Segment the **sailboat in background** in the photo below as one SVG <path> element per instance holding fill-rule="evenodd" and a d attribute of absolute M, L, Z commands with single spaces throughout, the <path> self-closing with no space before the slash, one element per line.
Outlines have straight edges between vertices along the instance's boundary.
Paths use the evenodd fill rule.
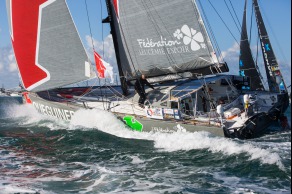
<path fill-rule="evenodd" d="M 65 0 L 45 0 L 41 1 L 33 0 L 7 0 L 7 6 L 12 42 L 23 85 L 28 92 L 24 92 L 25 99 L 35 107 L 40 113 L 68 121 L 73 117 L 75 112 L 81 109 L 100 109 L 112 112 L 118 118 L 122 120 L 131 129 L 144 132 L 153 131 L 171 132 L 180 130 L 185 131 L 206 131 L 221 136 L 243 138 L 252 138 L 261 135 L 266 125 L 264 118 L 272 116 L 268 111 L 259 112 L 251 106 L 249 113 L 244 112 L 244 104 L 243 97 L 233 84 L 232 77 L 222 74 L 229 71 L 227 64 L 218 59 L 215 52 L 196 3 L 192 0 L 154 0 L 106 0 L 109 16 L 102 22 L 110 24 L 114 43 L 121 86 L 93 86 L 81 88 L 69 88 L 64 86 L 94 77 L 91 63 L 83 46 Z M 138 106 L 139 96 L 128 83 L 135 82 L 141 74 L 145 75 L 154 86 L 154 90 L 146 89 L 148 96 L 143 108 Z M 98 76 L 102 78 L 105 74 L 107 63 L 94 51 L 95 60 Z"/>
<path fill-rule="evenodd" d="M 250 42 L 248 36 L 247 29 L 246 18 L 247 0 L 245 2 L 243 19 L 242 24 L 241 36 L 240 47 L 239 71 L 239 75 L 243 77 L 249 77 L 250 85 L 248 88 L 243 86 L 239 89 L 248 90 L 264 90 L 263 79 L 259 70 L 258 66 L 255 64 L 250 46 Z"/>
<path fill-rule="evenodd" d="M 268 35 L 260 10 L 257 0 L 252 0 L 252 3 L 255 15 L 257 25 L 258 35 L 264 63 L 265 74 L 267 79 L 268 84 L 268 90 L 265 89 L 263 82 L 263 77 L 260 72 L 258 65 L 254 61 L 250 47 L 249 39 L 247 34 L 246 15 L 247 0 L 245 0 L 244 12 L 242 26 L 240 47 L 239 72 L 240 76 L 244 78 L 249 77 L 250 86 L 241 86 L 240 90 L 244 93 L 252 95 L 256 98 L 256 102 L 254 102 L 258 107 L 258 112 L 263 112 L 268 113 L 269 117 L 265 119 L 267 126 L 272 122 L 279 119 L 282 123 L 282 120 L 287 120 L 284 115 L 289 105 L 289 100 L 288 91 L 281 72 Z"/>

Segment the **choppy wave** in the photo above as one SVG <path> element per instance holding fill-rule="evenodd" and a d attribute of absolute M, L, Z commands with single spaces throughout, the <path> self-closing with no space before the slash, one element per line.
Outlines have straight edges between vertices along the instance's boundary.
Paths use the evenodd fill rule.
<path fill-rule="evenodd" d="M 205 132 L 192 133 L 180 131 L 173 133 L 163 133 L 157 132 L 149 133 L 132 131 L 125 127 L 124 123 L 108 112 L 100 110 L 81 110 L 76 113 L 70 122 L 62 121 L 40 115 L 31 107 L 24 105 L 13 105 L 5 107 L 5 117 L 0 120 L 0 161 L 0 189 L 8 193 L 18 192 L 23 193 L 68 193 L 72 192 L 85 193 L 159 193 L 167 192 L 200 193 L 205 191 L 209 192 L 246 193 L 288 193 L 292 190 L 289 184 L 291 180 L 291 131 L 278 134 L 271 134 L 258 139 L 246 141 L 217 137 Z M 19 132 L 13 130 L 17 125 Z"/>

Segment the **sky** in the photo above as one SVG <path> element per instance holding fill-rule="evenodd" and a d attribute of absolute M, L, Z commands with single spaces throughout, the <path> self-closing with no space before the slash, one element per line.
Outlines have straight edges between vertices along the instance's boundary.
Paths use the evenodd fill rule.
<path fill-rule="evenodd" d="M 240 34 L 239 29 L 234 22 L 233 18 L 241 24 L 243 14 L 244 0 L 200 0 L 201 4 L 210 24 L 225 61 L 227 62 L 230 69 L 230 74 L 238 74 L 238 66 Z M 67 0 L 70 11 L 84 45 L 88 52 L 89 57 L 92 55 L 92 41 L 97 52 L 103 56 L 104 60 L 115 66 L 116 62 L 114 49 L 110 32 L 109 24 L 101 24 L 101 20 L 107 16 L 105 0 L 87 0 L 85 5 L 85 0 Z M 269 36 L 281 70 L 287 86 L 291 85 L 291 0 L 259 0 L 259 4 Z M 13 50 L 10 39 L 10 35 L 8 27 L 6 7 L 6 0 L 0 0 L 0 87 L 3 86 L 8 89 L 17 87 L 19 84 L 19 78 L 17 65 L 15 61 Z M 251 48 L 256 54 L 257 43 L 256 45 L 257 33 L 255 27 L 255 23 L 252 23 L 253 27 L 251 31 Z M 248 17 L 247 21 L 250 26 L 251 2 L 249 0 L 248 11 L 247 10 Z M 261 70 L 263 70 L 263 61 L 259 59 L 259 65 Z M 236 12 L 236 15 L 230 15 L 229 9 Z M 87 5 L 90 23 L 87 16 L 86 3 Z M 113 70 L 117 73 L 117 67 Z"/>

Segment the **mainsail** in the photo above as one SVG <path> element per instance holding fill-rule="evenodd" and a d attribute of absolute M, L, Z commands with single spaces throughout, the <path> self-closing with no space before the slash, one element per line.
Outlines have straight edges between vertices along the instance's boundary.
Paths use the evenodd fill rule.
<path fill-rule="evenodd" d="M 41 91 L 51 89 L 85 80 L 90 77 L 90 68 L 89 60 L 76 29 L 69 11 L 65 0 L 7 0 L 7 8 L 12 42 L 16 59 L 24 87 L 30 91 Z"/>
<path fill-rule="evenodd" d="M 273 92 L 279 92 L 279 83 L 284 84 L 285 88 L 286 92 L 287 91 L 282 75 L 279 68 L 277 60 L 273 51 L 267 31 L 265 27 L 264 23 L 259 7 L 258 2 L 257 0 L 253 0 L 253 4 L 254 6 L 257 23 L 260 39 L 264 61 L 267 78 L 269 86 L 269 90 Z"/>
<path fill-rule="evenodd" d="M 240 48 L 240 52 L 239 67 L 240 71 L 239 74 L 244 77 L 247 76 L 249 77 L 252 84 L 250 89 L 253 90 L 263 90 L 264 88 L 261 79 L 260 75 L 253 59 L 253 58 L 248 37 L 246 23 L 246 12 L 247 0 L 245 2 L 245 4 L 244 13 L 242 25 L 241 37 Z"/>
<path fill-rule="evenodd" d="M 137 74 L 143 74 L 149 77 L 154 77 L 185 72 L 208 74 L 217 73 L 223 71 L 228 71 L 228 67 L 224 65 L 219 66 L 215 53 L 199 12 L 193 0 L 112 0 L 108 1 L 108 5 L 110 10 L 113 14 L 110 19 L 114 23 L 112 31 L 116 35 L 117 43 L 115 44 L 117 53 L 119 56 L 120 64 L 124 76 L 129 80 L 136 79 Z"/>

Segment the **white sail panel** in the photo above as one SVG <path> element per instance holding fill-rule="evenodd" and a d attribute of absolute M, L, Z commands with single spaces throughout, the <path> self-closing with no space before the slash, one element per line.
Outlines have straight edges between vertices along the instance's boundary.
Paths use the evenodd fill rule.
<path fill-rule="evenodd" d="M 135 77 L 138 72 L 152 77 L 174 73 L 196 70 L 214 65 L 215 62 L 212 57 L 214 51 L 211 45 L 201 17 L 193 0 L 113 0 L 111 4 L 115 14 L 119 13 L 114 17 L 117 37 L 118 39 L 118 49 L 122 67 L 124 74 L 127 78 Z"/>
<path fill-rule="evenodd" d="M 89 61 L 69 11 L 65 0 L 7 0 L 7 6 L 12 42 L 16 59 L 24 86 L 28 91 L 41 91 L 55 88 L 88 79 L 86 72 L 86 62 Z"/>

